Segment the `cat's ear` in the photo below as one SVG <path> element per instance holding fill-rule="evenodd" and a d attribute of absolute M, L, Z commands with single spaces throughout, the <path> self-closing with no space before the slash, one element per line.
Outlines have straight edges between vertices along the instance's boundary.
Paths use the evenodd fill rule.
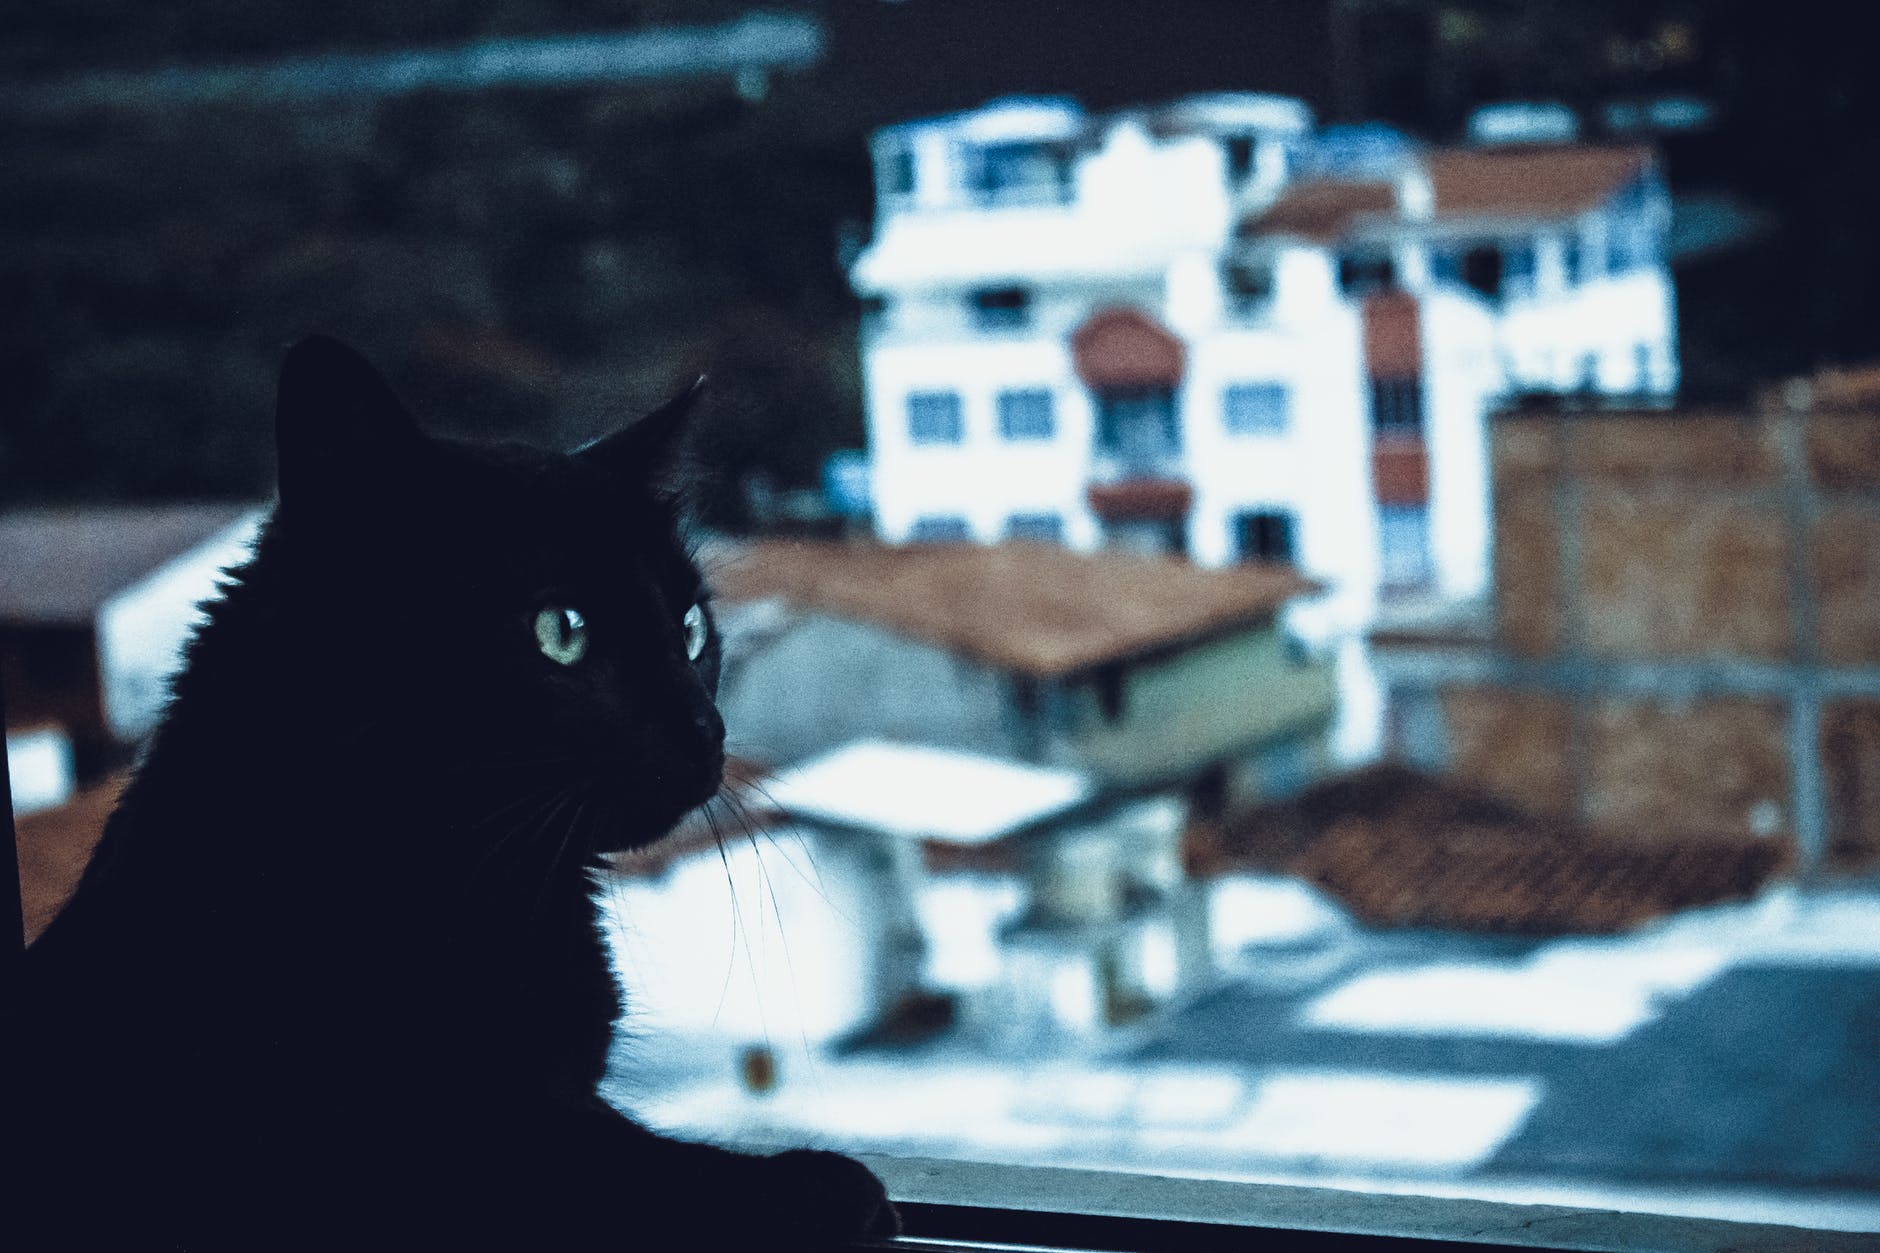
<path fill-rule="evenodd" d="M 284 504 L 351 493 L 368 484 L 396 482 L 413 468 L 427 441 L 379 372 L 357 352 L 332 337 L 316 335 L 301 340 L 288 351 L 281 370 L 277 395 L 276 428 L 280 496 Z"/>
<path fill-rule="evenodd" d="M 599 438 L 577 450 L 574 455 L 587 463 L 600 466 L 617 474 L 660 484 L 671 474 L 679 447 L 681 433 L 704 390 L 706 379 L 701 375 L 686 389 L 651 413 L 621 430 Z"/>

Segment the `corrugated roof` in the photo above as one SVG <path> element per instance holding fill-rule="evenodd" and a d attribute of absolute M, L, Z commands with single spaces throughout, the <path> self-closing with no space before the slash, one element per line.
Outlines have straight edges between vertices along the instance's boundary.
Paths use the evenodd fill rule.
<path fill-rule="evenodd" d="M 749 545 L 711 572 L 716 594 L 730 602 L 778 598 L 795 605 L 877 624 L 1009 671 L 1039 677 L 1063 676 L 1177 647 L 1268 619 L 1289 601 L 1318 588 L 1289 567 L 1265 564 L 1206 571 L 1181 560 L 1110 553 L 1081 554 L 1044 544 L 882 546 L 877 544 L 772 540 Z"/>
<path fill-rule="evenodd" d="M 110 506 L 24 510 L 0 514 L 0 625 L 77 626 L 91 624 L 108 599 L 229 528 L 257 506 L 234 504 L 181 504 L 152 506 Z"/>

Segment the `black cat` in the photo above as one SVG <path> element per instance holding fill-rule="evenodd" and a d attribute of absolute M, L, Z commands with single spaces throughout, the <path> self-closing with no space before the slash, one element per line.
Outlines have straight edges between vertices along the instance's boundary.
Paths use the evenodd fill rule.
<path fill-rule="evenodd" d="M 654 842 L 721 785 L 723 728 L 713 702 L 719 651 L 699 574 L 680 541 L 665 466 L 690 397 L 570 456 L 511 446 L 481 448 L 424 437 L 370 365 L 332 339 L 312 338 L 291 350 L 281 375 L 277 424 L 281 497 L 249 563 L 236 572 L 190 645 L 171 703 L 71 903 L 26 955 L 9 1113 L 21 1166 L 1 1169 L 0 1244 L 19 1249 L 821 1249 L 896 1226 L 879 1181 L 848 1157 L 804 1150 L 764 1158 L 656 1137 L 596 1097 L 619 1001 L 588 892 L 598 856 Z"/>

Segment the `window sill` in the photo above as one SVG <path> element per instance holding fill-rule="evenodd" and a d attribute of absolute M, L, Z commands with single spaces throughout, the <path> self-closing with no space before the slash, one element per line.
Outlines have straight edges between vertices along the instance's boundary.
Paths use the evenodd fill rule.
<path fill-rule="evenodd" d="M 903 1211 L 908 1231 L 899 1241 L 863 1247 L 933 1250 L 976 1248 L 1115 1250 L 1148 1253 L 1246 1248 L 1256 1232 L 1275 1237 L 1270 1247 L 1334 1250 L 1370 1250 L 1445 1247 L 1563 1250 L 1659 1250 L 1676 1253 L 1730 1249 L 1738 1253 L 1873 1249 L 1874 1235 L 1680 1216 L 1338 1189 L 863 1155 Z"/>

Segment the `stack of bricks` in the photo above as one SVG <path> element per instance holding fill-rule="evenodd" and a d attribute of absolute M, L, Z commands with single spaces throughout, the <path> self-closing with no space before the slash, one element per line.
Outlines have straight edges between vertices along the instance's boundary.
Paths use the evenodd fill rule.
<path fill-rule="evenodd" d="M 1379 631 L 1377 651 L 1391 691 L 1397 753 L 1533 807 L 1635 842 L 1752 835 L 1791 842 L 1802 873 L 1860 872 L 1880 866 L 1880 373 L 1826 375 L 1773 388 L 1746 412 L 1522 409 L 1498 416 L 1492 429 L 1496 559 L 1493 631 L 1486 640 L 1426 631 Z"/>

